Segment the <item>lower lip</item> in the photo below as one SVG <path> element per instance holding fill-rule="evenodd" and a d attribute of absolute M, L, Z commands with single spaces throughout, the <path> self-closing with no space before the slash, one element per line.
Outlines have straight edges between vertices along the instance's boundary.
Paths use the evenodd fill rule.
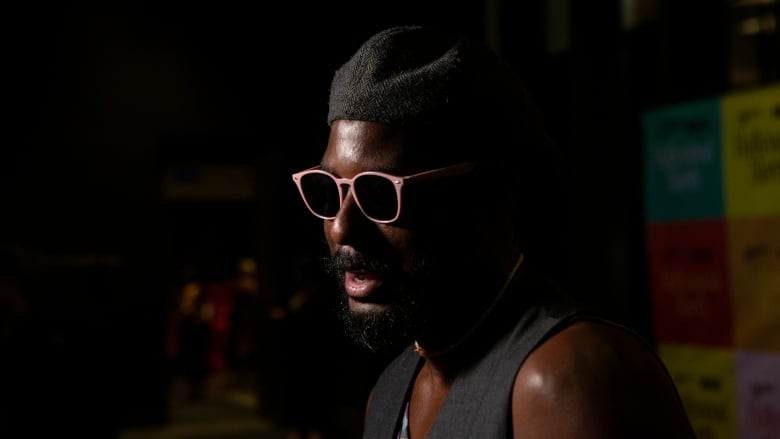
<path fill-rule="evenodd" d="M 364 300 L 368 298 L 381 286 L 382 282 L 381 277 L 374 273 L 352 272 L 345 272 L 344 280 L 344 284 L 347 295 L 353 299 L 360 300 Z"/>

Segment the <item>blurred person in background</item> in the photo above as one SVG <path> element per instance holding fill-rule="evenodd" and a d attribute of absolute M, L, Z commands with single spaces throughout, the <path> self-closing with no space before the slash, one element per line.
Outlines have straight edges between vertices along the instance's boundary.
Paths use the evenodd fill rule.
<path fill-rule="evenodd" d="M 202 282 L 196 269 L 192 267 L 185 267 L 182 271 L 182 281 L 174 288 L 173 299 L 168 321 L 167 346 L 168 357 L 172 360 L 174 367 L 174 376 L 182 376 L 187 384 L 187 398 L 195 402 L 203 399 L 207 376 L 209 372 L 208 353 L 209 327 L 212 313 L 205 299 Z"/>

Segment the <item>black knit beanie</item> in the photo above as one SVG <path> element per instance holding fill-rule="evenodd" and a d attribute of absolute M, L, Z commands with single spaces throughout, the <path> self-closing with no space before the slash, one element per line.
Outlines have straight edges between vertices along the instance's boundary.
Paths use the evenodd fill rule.
<path fill-rule="evenodd" d="M 329 125 L 335 119 L 348 119 L 384 122 L 394 124 L 415 120 L 434 111 L 447 101 L 444 93 L 450 91 L 450 83 L 461 67 L 460 55 L 462 43 L 450 37 L 418 27 L 395 27 L 378 33 L 365 42 L 358 50 L 335 74 L 331 85 L 328 120 Z"/>
<path fill-rule="evenodd" d="M 500 122 L 507 122 L 518 116 L 518 100 L 523 101 L 524 94 L 517 79 L 513 77 L 501 60 L 488 48 L 461 36 L 453 35 L 433 29 L 416 26 L 400 26 L 384 30 L 369 38 L 346 63 L 336 71 L 330 89 L 328 124 L 338 119 L 348 119 L 383 122 L 402 125 L 415 124 L 427 124 L 448 120 L 454 122 L 481 116 L 500 119 Z"/>

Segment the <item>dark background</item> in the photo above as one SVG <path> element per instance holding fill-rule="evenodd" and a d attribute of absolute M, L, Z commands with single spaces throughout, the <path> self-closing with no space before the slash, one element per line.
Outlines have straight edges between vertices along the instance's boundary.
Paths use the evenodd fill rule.
<path fill-rule="evenodd" d="M 14 2 L 4 6 L 4 130 L 0 156 L 0 235 L 4 277 L 20 280 L 26 299 L 25 315 L 3 314 L 2 382 L 12 419 L 34 425 L 57 424 L 62 432 L 87 423 L 106 435 L 123 426 L 165 421 L 164 322 L 169 290 L 177 282 L 182 265 L 214 263 L 229 267 L 241 256 L 257 259 L 261 282 L 281 303 L 290 292 L 296 254 L 320 244 L 320 225 L 305 210 L 288 175 L 316 163 L 326 140 L 327 89 L 333 72 L 371 33 L 394 24 L 429 24 L 451 28 L 488 41 L 518 69 L 535 100 L 542 106 L 550 133 L 568 157 L 570 181 L 566 254 L 561 254 L 561 279 L 581 294 L 595 297 L 652 339 L 645 261 L 640 114 L 647 109 L 777 81 L 777 31 L 746 38 L 734 30 L 741 17 L 777 10 L 777 6 L 721 1 L 556 2 L 532 1 L 407 1 L 228 2 Z M 170 200 L 163 194 L 165 172 L 183 164 L 194 166 L 219 164 L 249 166 L 253 171 L 253 196 L 237 200 Z M 621 6 L 630 3 L 647 7 L 635 26 L 621 26 Z M 552 30 L 558 26 L 568 30 L 568 37 Z"/>

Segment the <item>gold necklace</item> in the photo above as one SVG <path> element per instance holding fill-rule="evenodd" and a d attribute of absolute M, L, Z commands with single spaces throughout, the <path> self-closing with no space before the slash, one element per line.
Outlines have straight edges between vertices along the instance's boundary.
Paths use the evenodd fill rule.
<path fill-rule="evenodd" d="M 414 340 L 414 351 L 421 355 L 421 356 L 432 357 L 442 354 L 452 349 L 460 344 L 470 336 L 482 323 L 507 291 L 516 274 L 524 259 L 524 254 L 520 253 L 518 259 L 498 293 L 476 322 L 461 338 L 441 352 L 433 353 L 429 353 L 420 345 L 418 341 Z"/>

